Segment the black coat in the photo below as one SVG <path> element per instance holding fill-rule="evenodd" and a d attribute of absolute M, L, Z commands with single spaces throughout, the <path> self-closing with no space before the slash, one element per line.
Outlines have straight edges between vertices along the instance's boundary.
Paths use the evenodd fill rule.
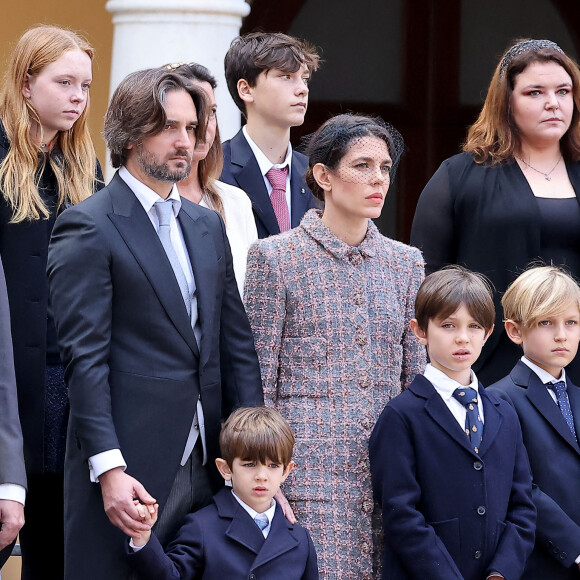
<path fill-rule="evenodd" d="M 48 245 L 56 217 L 54 212 L 49 218 L 11 224 L 12 208 L 0 194 L 0 255 L 3 263 L 9 300 L 19 409 L 24 441 L 24 450 L 28 474 L 42 473 L 44 469 L 44 453 L 45 379 L 47 334 L 48 284 L 46 272 Z M 39 187 L 42 196 L 46 202 L 57 197 L 57 182 L 48 164 L 44 170 Z M 0 163 L 8 153 L 10 145 L 3 127 L 0 122 Z M 96 188 L 102 187 L 102 173 L 98 166 Z"/>
<path fill-rule="evenodd" d="M 515 409 L 518 414 L 531 467 L 534 486 L 532 496 L 538 512 L 535 547 L 528 561 L 522 580 L 580 580 L 580 570 L 574 562 L 580 553 L 580 448 L 557 405 L 534 371 L 519 360 L 509 375 L 491 387 L 488 391 L 508 401 Z M 580 389 L 567 379 L 567 388 L 570 405 L 576 426 L 580 426 Z"/>
<path fill-rule="evenodd" d="M 200 397 L 203 409 L 208 458 L 208 472 L 221 482 L 214 461 L 219 452 L 218 439 L 222 419 L 238 406 L 263 404 L 259 365 L 248 320 L 237 288 L 224 224 L 218 213 L 183 199 L 178 218 L 195 277 L 201 336 L 199 349 L 176 278 L 158 235 L 142 205 L 124 181 L 116 174 L 108 186 L 88 199 L 60 214 L 51 239 L 48 263 L 50 290 L 69 392 L 71 414 L 65 468 L 65 578 L 94 579 L 123 578 L 128 566 L 124 554 L 123 533 L 110 523 L 104 511 L 100 486 L 90 482 L 87 459 L 106 450 L 120 449 L 127 464 L 127 473 L 136 478 L 158 502 L 162 512 L 177 471 Z"/>
<path fill-rule="evenodd" d="M 267 189 L 257 161 L 241 129 L 232 139 L 223 143 L 224 164 L 220 180 L 242 189 L 251 200 L 259 239 L 281 233 Z M 320 207 L 321 203 L 316 200 L 305 182 L 304 177 L 308 164 L 308 158 L 297 151 L 293 151 L 290 183 L 291 193 L 291 228 L 297 227 L 305 213 L 311 208 Z"/>
<path fill-rule="evenodd" d="M 423 190 L 416 209 L 410 242 L 422 250 L 426 263 L 427 275 L 447 264 L 460 264 L 473 271 L 485 274 L 492 282 L 496 291 L 494 297 L 496 312 L 495 328 L 473 368 L 484 385 L 488 385 L 506 376 L 522 354 L 521 349 L 509 340 L 504 330 L 501 297 L 511 282 L 533 261 L 541 257 L 541 217 L 536 199 L 517 163 L 513 161 L 493 166 L 475 164 L 470 154 L 463 153 L 445 160 Z M 576 195 L 580 197 L 580 163 L 567 163 L 566 168 Z M 580 365 L 576 358 L 567 369 L 573 381 L 580 384 Z M 571 272 L 575 277 L 580 278 L 580 272 Z"/>

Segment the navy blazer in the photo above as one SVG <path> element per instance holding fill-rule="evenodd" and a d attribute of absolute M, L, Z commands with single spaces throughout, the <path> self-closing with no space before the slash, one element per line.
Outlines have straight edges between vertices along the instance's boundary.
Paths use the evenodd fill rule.
<path fill-rule="evenodd" d="M 215 495 L 213 504 L 187 517 L 176 537 L 168 546 L 166 554 L 154 533 L 146 546 L 138 552 L 133 552 L 127 544 L 127 552 L 140 579 L 162 580 L 169 579 L 238 580 L 256 579 L 263 580 L 317 580 L 319 576 L 315 550 L 308 531 L 296 524 L 289 524 L 278 503 L 268 536 L 265 540 L 262 532 L 244 509 L 233 496 L 229 488 L 224 488 Z"/>
<path fill-rule="evenodd" d="M 251 200 L 259 238 L 263 238 L 281 233 L 260 168 L 251 148 L 241 130 L 232 139 L 223 143 L 224 164 L 220 180 L 240 188 L 245 191 Z M 314 197 L 305 182 L 304 178 L 308 164 L 308 158 L 293 149 L 292 156 L 290 185 L 291 193 L 291 228 L 297 227 L 307 210 L 316 207 L 320 207 L 320 203 Z"/>
<path fill-rule="evenodd" d="M 70 418 L 65 469 L 66 578 L 121 578 L 128 565 L 124 556 L 124 534 L 110 523 L 104 512 L 100 486 L 90 482 L 87 459 L 103 451 L 120 448 L 127 463 L 127 473 L 136 478 L 158 502 L 162 510 L 174 480 L 200 398 L 203 407 L 209 471 L 216 488 L 222 481 L 215 467 L 221 421 L 237 406 L 263 404 L 260 373 L 251 330 L 236 284 L 224 223 L 219 214 L 183 199 L 178 218 L 195 277 L 201 338 L 198 348 L 181 293 L 163 246 L 145 210 L 129 187 L 117 174 L 106 188 L 63 212 L 55 223 L 47 261 L 51 296 L 70 400 Z"/>
<path fill-rule="evenodd" d="M 418 375 L 407 390 L 395 398 L 386 406 L 373 431 L 370 441 L 371 473 L 375 497 L 381 505 L 385 532 L 383 579 L 483 580 L 490 571 L 498 571 L 508 580 L 519 580 L 527 558 L 533 547 L 536 513 L 531 497 L 531 475 L 517 416 L 509 405 L 478 387 L 484 410 L 484 433 L 479 455 L 474 452 L 465 433 L 431 383 L 423 375 Z"/>
<path fill-rule="evenodd" d="M 532 471 L 534 488 L 532 496 L 538 512 L 536 543 L 523 576 L 527 580 L 565 580 L 580 579 L 580 571 L 574 561 L 580 554 L 580 449 L 569 428 L 560 410 L 535 372 L 519 360 L 508 376 L 486 390 L 512 403 L 519 417 Z M 577 430 L 580 425 L 580 389 L 567 379 L 568 395 Z"/>

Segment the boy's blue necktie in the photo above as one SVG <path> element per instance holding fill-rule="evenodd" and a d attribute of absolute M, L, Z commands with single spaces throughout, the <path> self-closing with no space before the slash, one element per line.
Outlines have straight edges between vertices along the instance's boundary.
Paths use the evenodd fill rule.
<path fill-rule="evenodd" d="M 266 528 L 268 527 L 269 523 L 268 517 L 266 515 L 262 513 L 263 514 L 257 514 L 254 518 L 254 520 L 257 525 L 260 529 L 262 531 Z"/>
<path fill-rule="evenodd" d="M 480 415 L 477 400 L 477 394 L 474 388 L 468 387 L 458 388 L 453 392 L 453 397 L 466 407 L 466 412 L 465 432 L 468 437 L 475 452 L 479 454 L 479 448 L 481 444 L 483 433 L 483 422 Z"/>
<path fill-rule="evenodd" d="M 566 385 L 563 380 L 557 382 L 548 384 L 547 387 L 553 390 L 556 394 L 557 403 L 573 435 L 575 439 L 577 439 L 572 412 L 566 392 Z"/>

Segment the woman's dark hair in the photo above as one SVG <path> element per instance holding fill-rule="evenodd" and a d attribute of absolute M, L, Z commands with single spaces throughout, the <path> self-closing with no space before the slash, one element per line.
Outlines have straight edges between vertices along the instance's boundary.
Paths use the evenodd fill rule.
<path fill-rule="evenodd" d="M 315 165 L 320 163 L 332 170 L 336 168 L 348 151 L 353 140 L 365 137 L 374 137 L 385 142 L 392 160 L 391 177 L 391 183 L 404 149 L 404 142 L 402 137 L 396 129 L 378 117 L 370 117 L 362 115 L 348 113 L 335 116 L 326 121 L 316 132 L 305 138 L 306 144 L 306 154 L 309 158 L 309 166 L 306 172 L 305 179 L 314 196 L 324 202 L 324 191 L 315 180 L 312 170 Z"/>
<path fill-rule="evenodd" d="M 204 195 L 209 206 L 217 211 L 225 221 L 225 213 L 222 200 L 217 191 L 215 185 L 215 181 L 219 179 L 223 166 L 223 153 L 219 131 L 219 127 L 216 122 L 216 131 L 214 141 L 208 152 L 207 156 L 198 162 L 198 173 L 200 184 L 204 191 Z M 173 72 L 191 81 L 200 83 L 205 82 L 209 83 L 213 90 L 217 87 L 216 79 L 206 67 L 200 64 L 191 62 L 193 63 L 182 64 L 178 66 L 170 65 Z M 207 107 L 208 115 L 211 114 L 210 106 Z"/>

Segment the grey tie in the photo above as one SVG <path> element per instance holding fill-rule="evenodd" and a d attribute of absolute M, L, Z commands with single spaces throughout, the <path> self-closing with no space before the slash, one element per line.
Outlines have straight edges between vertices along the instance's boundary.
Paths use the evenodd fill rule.
<path fill-rule="evenodd" d="M 171 265 L 178 283 L 195 336 L 196 340 L 199 346 L 201 331 L 198 323 L 197 308 L 197 300 L 195 295 L 196 289 L 195 281 L 193 278 L 191 289 L 189 286 L 173 245 L 171 239 L 171 234 L 170 220 L 173 209 L 172 200 L 157 201 L 154 206 L 159 222 L 159 226 L 158 235 Z"/>

